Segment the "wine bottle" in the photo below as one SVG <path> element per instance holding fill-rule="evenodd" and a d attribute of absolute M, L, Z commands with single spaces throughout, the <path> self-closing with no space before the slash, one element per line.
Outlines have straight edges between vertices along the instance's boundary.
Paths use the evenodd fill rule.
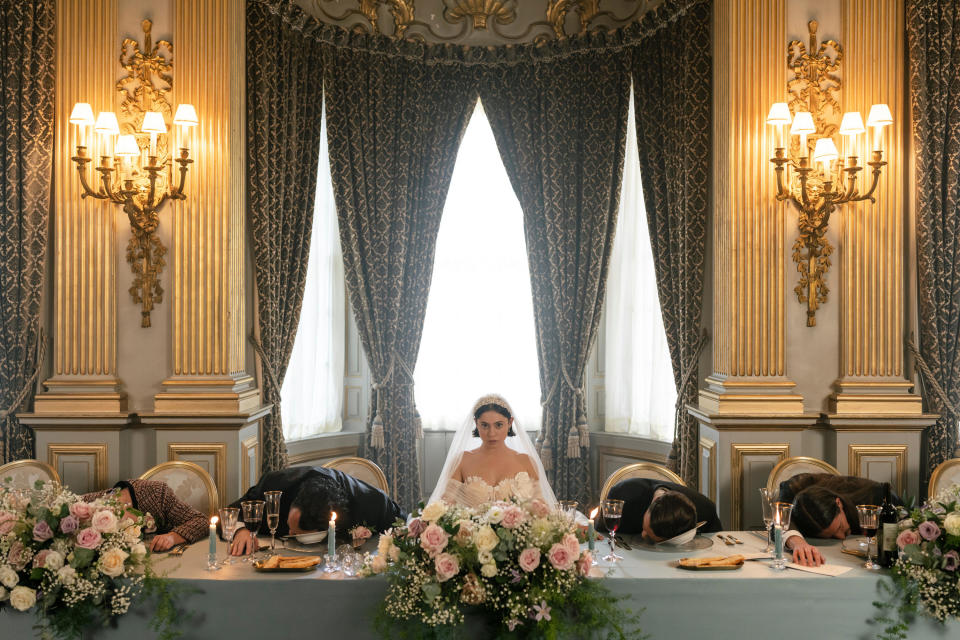
<path fill-rule="evenodd" d="M 898 508 L 892 503 L 889 483 L 885 483 L 884 492 L 884 499 L 879 513 L 878 540 L 877 551 L 879 564 L 883 567 L 888 568 L 892 566 L 898 557 L 898 547 L 896 541 L 898 534 Z"/>

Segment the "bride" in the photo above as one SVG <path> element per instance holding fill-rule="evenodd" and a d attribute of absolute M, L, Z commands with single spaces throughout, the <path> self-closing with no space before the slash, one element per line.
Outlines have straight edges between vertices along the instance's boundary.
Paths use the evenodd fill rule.
<path fill-rule="evenodd" d="M 556 507 L 556 498 L 545 477 L 543 466 L 530 439 L 520 425 L 515 423 L 512 408 L 501 395 L 491 394 L 479 398 L 457 433 L 451 446 L 438 483 L 428 502 L 441 501 L 473 507 L 496 500 L 507 500 L 513 497 L 524 499 L 540 498 L 550 507 Z"/>

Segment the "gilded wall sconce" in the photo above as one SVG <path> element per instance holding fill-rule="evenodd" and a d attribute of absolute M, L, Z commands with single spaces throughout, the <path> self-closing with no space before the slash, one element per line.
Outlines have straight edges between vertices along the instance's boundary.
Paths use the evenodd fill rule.
<path fill-rule="evenodd" d="M 776 200 L 793 202 L 799 210 L 798 223 L 800 234 L 793 247 L 793 259 L 800 274 L 799 284 L 794 289 L 800 303 L 807 303 L 807 326 L 815 326 L 817 308 L 827 300 L 829 290 L 825 282 L 833 248 L 826 237 L 830 215 L 839 205 L 866 200 L 872 201 L 883 167 L 880 130 L 894 121 L 886 104 L 873 104 L 866 123 L 873 131 L 869 176 L 859 164 L 859 153 L 862 144 L 865 157 L 870 140 L 862 142 L 858 139 L 866 130 L 859 112 L 844 113 L 838 129 L 835 119 L 840 110 L 834 94 L 840 87 L 840 79 L 836 74 L 842 58 L 842 48 L 835 40 L 828 40 L 818 45 L 816 33 L 818 25 L 813 19 L 809 24 L 809 50 L 798 39 L 789 43 L 787 60 L 796 77 L 788 82 L 790 103 L 774 103 L 765 121 L 777 128 L 776 147 L 771 161 L 775 166 L 777 185 Z M 847 138 L 840 153 L 834 140 L 836 134 Z M 789 136 L 785 140 L 783 127 L 790 124 Z M 814 145 L 811 159 L 810 143 Z"/>
<path fill-rule="evenodd" d="M 172 45 L 162 40 L 153 45 L 151 38 L 151 21 L 143 20 L 144 48 L 142 52 L 137 42 L 128 38 L 122 43 L 120 61 L 128 75 L 117 82 L 117 89 L 123 97 L 119 122 L 116 113 L 104 110 L 94 119 L 90 103 L 76 103 L 68 120 L 80 129 L 76 155 L 71 158 L 76 164 L 83 192 L 80 196 L 106 200 L 121 206 L 130 223 L 132 233 L 125 256 L 134 274 L 134 281 L 129 291 L 135 304 L 141 304 L 141 327 L 151 327 L 150 314 L 155 304 L 162 302 L 163 290 L 159 281 L 167 250 L 156 235 L 160 209 L 167 200 L 183 200 L 186 176 L 192 160 L 189 153 L 189 130 L 198 123 L 194 106 L 181 103 L 172 118 L 173 123 L 181 128 L 179 156 L 172 158 L 169 152 L 167 119 L 172 111 L 167 97 L 172 86 Z M 90 144 L 99 144 L 99 164 L 94 167 L 100 178 L 96 188 L 91 187 L 86 168 L 94 159 L 87 151 L 87 129 L 93 125 L 95 139 Z M 174 161 L 178 165 L 175 176 L 173 167 Z"/>

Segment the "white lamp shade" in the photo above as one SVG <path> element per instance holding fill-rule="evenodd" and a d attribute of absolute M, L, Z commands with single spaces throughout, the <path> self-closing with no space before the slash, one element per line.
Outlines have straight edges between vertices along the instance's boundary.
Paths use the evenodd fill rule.
<path fill-rule="evenodd" d="M 93 125 L 95 121 L 91 106 L 89 103 L 76 103 L 70 115 L 69 119 L 69 123 L 81 126 L 88 126 Z"/>
<path fill-rule="evenodd" d="M 829 162 L 835 160 L 839 157 L 838 151 L 832 139 L 833 138 L 825 137 L 816 140 L 813 157 L 814 162 Z"/>
<path fill-rule="evenodd" d="M 816 128 L 813 121 L 812 116 L 810 112 L 798 112 L 794 117 L 793 123 L 791 127 L 790 134 L 792 135 L 811 134 L 816 132 Z"/>
<path fill-rule="evenodd" d="M 128 134 L 123 135 L 119 135 L 116 144 L 115 151 L 115 155 L 120 156 L 135 157 L 140 155 L 140 150 L 134 135 Z"/>
<path fill-rule="evenodd" d="M 766 120 L 766 123 L 772 125 L 786 125 L 791 123 L 791 115 L 787 103 L 774 103 L 771 107 Z"/>
<path fill-rule="evenodd" d="M 166 133 L 167 129 L 162 115 L 160 112 L 152 111 L 144 113 L 144 118 L 141 127 L 141 131 L 147 133 Z"/>
<path fill-rule="evenodd" d="M 184 103 L 179 105 L 174 116 L 174 124 L 185 127 L 189 127 L 198 125 L 198 120 L 196 112 L 193 105 Z"/>
<path fill-rule="evenodd" d="M 844 113 L 839 130 L 840 135 L 858 135 L 864 133 L 865 130 L 862 119 L 858 111 Z"/>
<path fill-rule="evenodd" d="M 94 127 L 96 133 L 107 135 L 119 135 L 119 129 L 118 122 L 114 112 L 108 112 L 100 112 L 97 117 Z"/>
<path fill-rule="evenodd" d="M 870 110 L 867 121 L 867 126 L 874 127 L 881 127 L 892 124 L 893 122 L 892 116 L 888 106 L 885 104 L 874 104 Z"/>

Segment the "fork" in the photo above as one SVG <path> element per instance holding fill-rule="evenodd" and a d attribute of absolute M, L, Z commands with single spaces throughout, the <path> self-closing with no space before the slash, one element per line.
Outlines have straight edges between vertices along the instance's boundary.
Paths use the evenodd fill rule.
<path fill-rule="evenodd" d="M 732 546 L 736 543 L 731 540 L 733 539 L 729 539 L 723 534 L 718 532 L 717 537 L 728 546 Z"/>

